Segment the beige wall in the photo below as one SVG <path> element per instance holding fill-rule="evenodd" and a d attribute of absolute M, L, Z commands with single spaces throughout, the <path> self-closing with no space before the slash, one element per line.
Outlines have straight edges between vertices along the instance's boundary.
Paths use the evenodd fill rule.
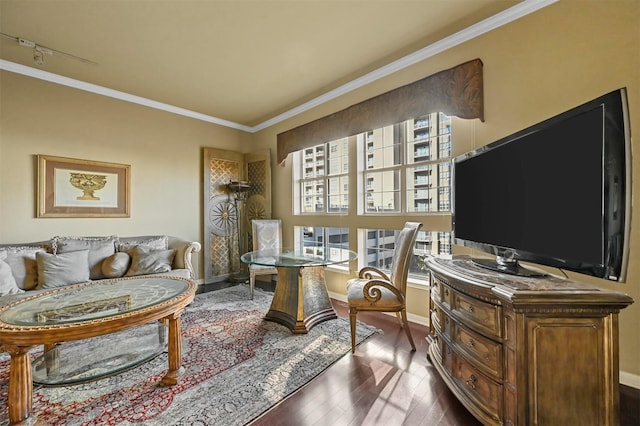
<path fill-rule="evenodd" d="M 92 236 L 101 235 L 132 236 L 154 234 L 165 234 L 196 241 L 202 241 L 202 147 L 237 149 L 250 136 L 242 132 L 34 79 L 3 71 L 0 76 L 0 242 L 5 243 L 39 241 L 58 235 Z M 131 164 L 131 218 L 35 218 L 36 169 L 34 157 L 40 154 L 127 164 Z M 201 277 L 200 256 L 195 256 L 194 266 Z"/>
<path fill-rule="evenodd" d="M 484 61 L 485 101 L 485 122 L 471 121 L 457 142 L 467 149 L 481 146 L 624 85 L 628 88 L 633 134 L 640 133 L 640 1 L 564 0 L 542 10 L 286 121 L 253 135 L 0 71 L 0 242 L 38 241 L 57 234 L 90 235 L 134 235 L 161 233 L 202 241 L 202 147 L 251 150 L 270 149 L 275 160 L 276 134 L 356 103 L 473 58 Z M 35 153 L 132 164 L 132 216 L 124 219 L 35 219 Z M 572 277 L 630 294 L 637 302 L 622 312 L 620 318 L 620 364 L 624 382 L 640 378 L 640 260 L 640 209 L 635 209 L 632 220 L 631 261 L 626 284 L 616 284 L 573 274 Z M 292 226 L 310 223 L 311 218 L 291 216 L 291 161 L 284 166 L 272 165 L 273 216 L 284 220 L 284 240 L 292 242 Z M 354 215 L 312 218 L 319 225 L 349 227 L 353 236 L 359 227 L 399 228 L 406 219 L 416 220 L 416 215 L 385 220 L 375 217 L 358 218 Z M 408 295 L 410 313 L 426 318 L 427 290 L 411 288 Z M 332 292 L 344 294 L 345 274 L 328 273 L 328 286 Z M 442 216 L 418 216 L 427 229 L 446 229 L 447 223 Z M 639 182 L 640 164 L 640 145 L 635 137 L 634 182 Z M 640 184 L 633 188 L 635 200 L 640 198 Z M 630 384 L 640 387 L 639 381 Z"/>
<path fill-rule="evenodd" d="M 620 87 L 628 87 L 632 134 L 640 133 L 640 1 L 596 1 L 564 0 L 538 12 L 458 46 L 416 65 L 263 131 L 255 136 L 256 148 L 271 147 L 275 159 L 275 138 L 278 133 L 347 107 L 355 103 L 474 58 L 480 58 L 484 64 L 485 123 L 475 120 L 468 123 L 461 135 L 454 135 L 457 152 L 462 145 L 464 151 L 481 146 Z M 640 272 L 640 209 L 636 208 L 632 218 L 631 259 L 627 282 L 622 285 L 575 274 L 570 277 L 631 295 L 636 302 L 620 314 L 620 363 L 624 382 L 640 387 Z M 358 217 L 354 214 L 330 218 L 293 217 L 291 213 L 291 163 L 290 158 L 283 168 L 274 164 L 272 170 L 273 192 L 274 217 L 283 219 L 285 227 L 284 239 L 292 240 L 291 226 L 313 222 L 319 225 L 349 227 L 351 235 L 356 235 L 357 228 L 374 227 L 400 228 L 404 220 L 415 220 L 416 215 L 392 219 L 376 217 Z M 427 291 L 410 287 L 408 297 L 409 311 L 415 315 L 427 316 Z M 328 286 L 331 291 L 343 294 L 347 275 L 328 272 Z M 423 215 L 418 217 L 427 229 L 443 229 L 448 225 L 438 216 Z M 636 136 L 634 145 L 633 180 L 640 183 L 640 138 Z M 633 187 L 634 199 L 640 199 L 640 184 Z"/>

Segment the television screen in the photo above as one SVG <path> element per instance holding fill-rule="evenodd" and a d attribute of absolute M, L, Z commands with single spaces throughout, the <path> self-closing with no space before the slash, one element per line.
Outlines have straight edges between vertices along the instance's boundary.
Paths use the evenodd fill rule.
<path fill-rule="evenodd" d="M 455 159 L 452 179 L 453 230 L 456 243 L 481 249 L 496 255 L 496 261 L 481 261 L 485 266 L 506 272 L 529 275 L 535 273 L 519 266 L 517 260 L 524 260 L 614 280 L 622 280 L 625 272 L 628 234 L 630 179 L 626 164 L 630 150 L 625 90 L 620 89 Z"/>

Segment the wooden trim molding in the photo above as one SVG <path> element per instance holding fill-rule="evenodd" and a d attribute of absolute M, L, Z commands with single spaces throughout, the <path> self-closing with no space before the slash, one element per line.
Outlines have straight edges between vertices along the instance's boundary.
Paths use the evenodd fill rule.
<path fill-rule="evenodd" d="M 484 122 L 482 60 L 475 59 L 445 70 L 351 106 L 345 109 L 281 133 L 277 135 L 277 162 L 282 165 L 289 153 L 343 137 L 354 135 L 368 130 L 401 122 L 408 119 L 439 111 L 465 119 L 479 119 Z"/>

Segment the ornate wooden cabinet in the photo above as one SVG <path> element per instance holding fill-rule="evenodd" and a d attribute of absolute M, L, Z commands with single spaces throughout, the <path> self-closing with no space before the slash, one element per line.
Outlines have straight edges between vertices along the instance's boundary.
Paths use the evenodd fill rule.
<path fill-rule="evenodd" d="M 477 266 L 467 256 L 450 259 L 429 258 L 427 262 L 431 275 L 431 333 L 427 338 L 429 343 L 428 356 L 456 397 L 485 425 L 618 425 L 619 419 L 618 312 L 634 301 L 625 294 L 604 290 L 582 283 L 549 276 L 542 278 L 524 278 L 494 272 Z"/>

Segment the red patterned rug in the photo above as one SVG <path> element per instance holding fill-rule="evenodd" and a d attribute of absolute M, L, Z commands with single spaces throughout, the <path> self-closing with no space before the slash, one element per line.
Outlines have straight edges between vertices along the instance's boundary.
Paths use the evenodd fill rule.
<path fill-rule="evenodd" d="M 253 301 L 248 298 L 248 287 L 236 286 L 198 295 L 183 317 L 183 365 L 186 371 L 178 385 L 167 387 L 158 385 L 167 370 L 166 352 L 146 363 L 118 375 L 78 385 L 59 387 L 34 387 L 33 410 L 43 425 L 244 425 L 303 386 L 351 350 L 348 319 L 339 318 L 316 325 L 307 335 L 293 335 L 287 328 L 262 319 L 271 301 L 272 294 L 257 290 Z M 8 424 L 7 399 L 9 355 L 0 353 L 0 426 Z M 359 343 L 377 332 L 374 328 L 359 324 L 357 337 Z M 100 344 L 108 351 L 108 337 Z M 34 350 L 33 356 L 39 355 L 39 350 Z"/>

